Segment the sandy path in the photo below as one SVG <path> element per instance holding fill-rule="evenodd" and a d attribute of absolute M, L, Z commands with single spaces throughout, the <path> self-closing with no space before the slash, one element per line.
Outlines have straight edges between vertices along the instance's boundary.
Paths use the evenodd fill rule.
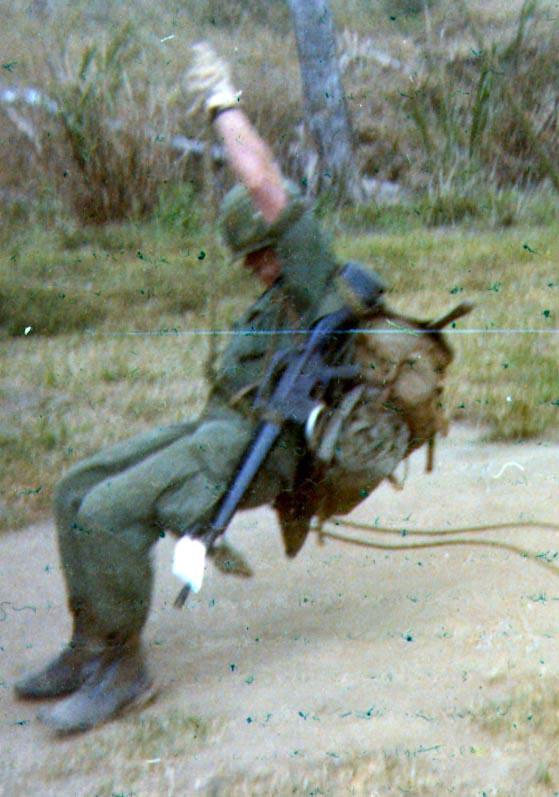
<path fill-rule="evenodd" d="M 202 591 L 181 614 L 172 608 L 177 585 L 170 574 L 171 540 L 159 545 L 157 589 L 145 639 L 160 693 L 150 706 L 86 735 L 54 741 L 36 719 L 37 705 L 14 701 L 10 684 L 24 670 L 40 664 L 67 638 L 69 627 L 52 526 L 47 525 L 0 537 L 3 576 L 0 595 L 0 795 L 89 795 L 370 794 L 554 794 L 559 788 L 551 743 L 556 745 L 559 608 L 559 577 L 537 563 L 556 559 L 559 542 L 556 530 L 513 527 L 517 523 L 559 524 L 559 445 L 545 442 L 516 445 L 484 444 L 471 429 L 458 429 L 438 447 L 436 473 L 423 474 L 424 454 L 414 455 L 404 491 L 383 486 L 353 514 L 354 519 L 401 531 L 422 528 L 444 530 L 479 524 L 512 524 L 476 538 L 521 544 L 541 558 L 531 561 L 505 549 L 470 545 L 402 551 L 357 548 L 329 540 L 322 546 L 312 538 L 295 562 L 284 562 L 274 516 L 266 509 L 239 514 L 230 532 L 231 541 L 246 553 L 257 573 L 252 582 L 237 580 L 209 571 Z M 415 538 L 401 535 L 360 535 L 382 543 L 411 543 Z M 491 731 L 487 717 L 502 717 Z"/>

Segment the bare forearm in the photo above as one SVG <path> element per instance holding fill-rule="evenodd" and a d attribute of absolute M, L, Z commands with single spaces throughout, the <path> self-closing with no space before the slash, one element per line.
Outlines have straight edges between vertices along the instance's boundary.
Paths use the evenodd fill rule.
<path fill-rule="evenodd" d="M 208 119 L 213 120 L 215 131 L 224 144 L 228 162 L 237 178 L 243 182 L 249 191 L 255 206 L 269 223 L 275 222 L 286 205 L 288 200 L 281 173 L 269 149 L 238 104 L 239 93 L 232 86 L 228 64 L 219 58 L 208 42 L 198 42 L 192 46 L 193 61 L 187 77 L 192 92 L 197 98 L 196 104 L 204 107 Z"/>
<path fill-rule="evenodd" d="M 215 131 L 223 143 L 229 164 L 234 173 L 246 186 L 250 192 L 255 205 L 269 223 L 273 223 L 277 218 L 287 203 L 287 197 L 281 173 L 270 149 L 257 132 L 242 109 L 232 108 L 218 115 L 214 122 Z"/>

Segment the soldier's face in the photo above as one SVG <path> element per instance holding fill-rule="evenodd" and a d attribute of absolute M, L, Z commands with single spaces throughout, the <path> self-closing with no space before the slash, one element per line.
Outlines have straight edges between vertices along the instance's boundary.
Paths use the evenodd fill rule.
<path fill-rule="evenodd" d="M 250 253 L 245 257 L 244 266 L 253 272 L 266 287 L 271 286 L 281 274 L 281 265 L 277 253 L 270 246 L 263 249 Z"/>

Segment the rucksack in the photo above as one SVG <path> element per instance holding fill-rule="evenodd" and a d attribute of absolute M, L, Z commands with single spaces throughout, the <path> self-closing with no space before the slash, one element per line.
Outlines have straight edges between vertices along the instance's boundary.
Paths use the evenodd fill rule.
<path fill-rule="evenodd" d="M 385 478 L 396 484 L 395 471 L 398 465 L 420 447 L 427 446 L 427 469 L 432 470 L 435 439 L 438 434 L 447 434 L 448 419 L 443 397 L 445 375 L 454 353 L 442 332 L 443 328 L 472 310 L 470 303 L 462 303 L 437 321 L 424 321 L 385 311 L 365 320 L 354 341 L 353 361 L 359 363 L 361 378 L 332 406 L 327 407 L 320 417 L 309 441 L 309 453 L 300 460 L 295 489 L 279 494 L 274 505 L 280 521 L 287 556 L 295 556 L 305 541 L 313 516 L 321 523 L 334 515 L 345 515 L 369 496 Z"/>

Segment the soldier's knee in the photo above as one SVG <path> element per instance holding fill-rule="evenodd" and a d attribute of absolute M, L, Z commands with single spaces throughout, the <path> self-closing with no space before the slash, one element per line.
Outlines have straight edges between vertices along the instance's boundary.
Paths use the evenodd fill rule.
<path fill-rule="evenodd" d="M 82 501 L 76 516 L 75 523 L 77 530 L 86 533 L 91 533 L 103 530 L 110 532 L 116 531 L 116 520 L 110 504 L 100 499 L 98 491 L 94 489 L 84 497 Z"/>
<path fill-rule="evenodd" d="M 91 460 L 85 460 L 76 464 L 65 473 L 56 485 L 53 496 L 53 506 L 55 515 L 60 526 L 72 524 L 85 499 L 106 477 L 105 469 L 99 466 Z"/>
<path fill-rule="evenodd" d="M 54 512 L 57 518 L 63 518 L 76 513 L 88 488 L 83 484 L 78 474 L 70 470 L 56 484 L 53 496 L 53 504 Z"/>

